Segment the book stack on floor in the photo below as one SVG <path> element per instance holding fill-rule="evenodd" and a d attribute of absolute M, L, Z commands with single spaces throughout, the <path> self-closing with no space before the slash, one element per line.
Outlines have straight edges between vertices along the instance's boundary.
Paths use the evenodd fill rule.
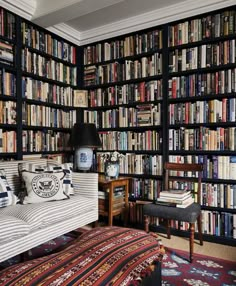
<path fill-rule="evenodd" d="M 194 199 L 192 196 L 191 191 L 186 190 L 182 190 L 172 189 L 173 190 L 168 190 L 160 192 L 160 195 L 158 199 L 157 197 L 156 204 L 168 206 L 172 207 L 185 208 L 194 203 Z"/>

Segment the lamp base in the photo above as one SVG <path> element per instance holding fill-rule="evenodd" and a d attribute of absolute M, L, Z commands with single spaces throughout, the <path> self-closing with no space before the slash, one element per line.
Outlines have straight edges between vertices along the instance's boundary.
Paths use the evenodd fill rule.
<path fill-rule="evenodd" d="M 86 171 L 90 169 L 92 165 L 93 159 L 93 150 L 91 148 L 85 147 L 80 148 L 76 149 L 75 154 L 76 164 L 78 169 L 84 171 Z"/>

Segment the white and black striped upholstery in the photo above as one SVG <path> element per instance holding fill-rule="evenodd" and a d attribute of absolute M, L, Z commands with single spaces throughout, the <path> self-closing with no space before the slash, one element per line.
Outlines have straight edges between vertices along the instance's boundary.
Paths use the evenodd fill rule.
<path fill-rule="evenodd" d="M 98 174 L 94 173 L 73 173 L 72 178 L 75 194 L 71 196 L 68 200 L 57 201 L 34 204 L 9 206 L 5 208 L 0 208 L 0 223 L 2 218 L 6 216 L 11 216 L 16 219 L 29 226 L 30 232 L 22 236 L 18 236 L 13 240 L 10 239 L 1 244 L 1 232 L 0 235 L 0 262 L 30 249 L 38 245 L 63 234 L 98 220 Z M 0 163 L 0 168 L 5 170 L 7 179 L 12 189 L 17 192 L 21 185 L 18 173 L 18 163 L 23 161 L 11 161 L 4 163 Z M 40 160 L 40 163 L 47 163 L 47 159 L 42 159 L 44 162 Z M 39 160 L 35 160 L 34 163 L 39 163 Z"/>

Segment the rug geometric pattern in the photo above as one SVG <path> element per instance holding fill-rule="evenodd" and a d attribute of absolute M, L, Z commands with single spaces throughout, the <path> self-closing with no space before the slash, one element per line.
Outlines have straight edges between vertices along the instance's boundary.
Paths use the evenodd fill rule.
<path fill-rule="evenodd" d="M 165 253 L 162 260 L 162 286 L 236 286 L 236 262 L 228 261 L 222 259 L 205 256 L 194 253 L 193 262 L 189 264 L 189 253 L 184 251 L 169 248 L 165 246 Z M 29 260 L 49 254 L 60 246 L 65 245 L 71 242 L 74 238 L 64 235 L 34 248 L 26 253 L 25 259 Z M 4 268 L 20 262 L 20 256 L 16 256 L 0 264 Z"/>
<path fill-rule="evenodd" d="M 221 259 L 201 255 L 194 253 L 193 262 L 189 263 L 188 259 L 189 257 L 189 253 L 184 251 L 169 248 L 165 247 L 165 254 L 162 261 L 162 286 L 185 286 L 189 285 L 200 286 L 236 286 L 236 262 L 228 261 Z"/>

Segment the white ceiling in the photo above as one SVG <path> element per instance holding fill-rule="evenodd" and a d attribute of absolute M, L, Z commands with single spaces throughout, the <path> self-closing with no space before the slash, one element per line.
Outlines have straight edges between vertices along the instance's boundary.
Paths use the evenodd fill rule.
<path fill-rule="evenodd" d="M 142 29 L 166 23 L 183 18 L 229 6 L 236 5 L 236 0 L 142 0 L 0 0 L 0 5 L 63 37 L 79 45 L 85 44 Z"/>

